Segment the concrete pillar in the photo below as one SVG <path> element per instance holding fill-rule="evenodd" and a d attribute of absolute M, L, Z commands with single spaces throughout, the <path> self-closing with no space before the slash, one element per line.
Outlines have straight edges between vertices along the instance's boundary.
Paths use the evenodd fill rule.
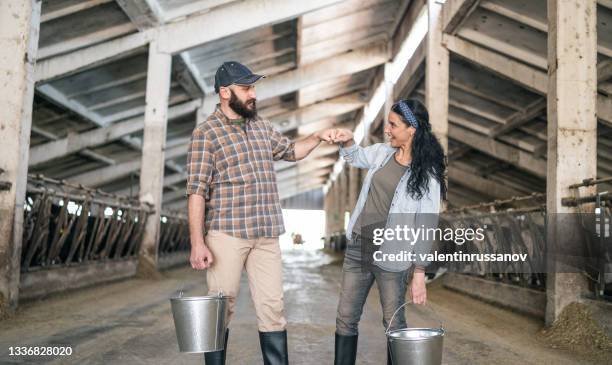
<path fill-rule="evenodd" d="M 338 200 L 337 202 L 338 206 L 337 208 L 340 215 L 340 221 L 343 221 L 344 210 L 345 206 L 343 197 L 344 195 L 344 188 L 343 190 L 344 185 L 345 175 L 344 173 L 345 169 L 343 169 L 339 174 L 337 178 L 337 188 Z"/>
<path fill-rule="evenodd" d="M 155 271 L 157 265 L 160 223 L 160 216 L 162 201 L 166 134 L 168 102 L 171 74 L 171 55 L 158 52 L 157 47 L 157 42 L 153 41 L 149 47 L 148 69 L 146 91 L 146 102 L 142 156 L 139 197 L 142 204 L 147 203 L 152 205 L 154 212 L 148 218 L 140 251 L 139 272 L 144 275 Z"/>
<path fill-rule="evenodd" d="M 335 182 L 332 182 L 329 193 L 330 197 L 329 198 L 330 200 L 329 209 L 327 212 L 329 216 L 329 234 L 330 236 L 334 234 L 335 226 L 336 195 L 335 192 Z"/>
<path fill-rule="evenodd" d="M 436 0 L 428 0 L 428 18 L 429 22 L 427 38 L 426 71 L 426 105 L 428 109 L 430 123 L 433 131 L 440 141 L 444 149 L 446 154 L 448 150 L 448 108 L 449 86 L 449 56 L 448 51 L 442 44 L 442 3 Z"/>
<path fill-rule="evenodd" d="M 329 238 L 333 232 L 332 227 L 333 197 L 333 189 L 331 185 L 325 196 L 324 204 L 324 208 L 326 217 L 325 234 L 326 238 L 330 239 Z"/>
<path fill-rule="evenodd" d="M 343 216 L 342 207 L 341 183 L 340 178 L 341 180 L 341 173 L 337 178 L 334 185 L 334 194 L 335 198 L 334 211 L 334 232 L 338 232 L 342 231 Z"/>
<path fill-rule="evenodd" d="M 330 234 L 334 234 L 337 230 L 337 212 L 338 207 L 337 180 L 332 183 L 331 194 L 331 199 L 330 222 Z"/>
<path fill-rule="evenodd" d="M 201 105 L 196 111 L 196 126 L 198 126 L 206 121 L 207 117 L 210 114 L 204 109 L 204 105 Z M 201 103 L 204 104 L 204 102 Z"/>
<path fill-rule="evenodd" d="M 576 209 L 561 206 L 561 198 L 571 195 L 569 185 L 590 178 L 596 177 L 596 134 L 597 122 L 596 115 L 597 83 L 596 67 L 597 57 L 596 0 L 548 0 L 548 57 L 549 71 L 548 100 L 547 211 L 549 215 L 547 230 L 548 248 L 580 246 L 582 241 L 573 237 L 579 230 L 575 225 L 554 218 L 559 217 L 558 213 L 575 213 Z M 573 274 L 560 260 L 550 260 L 547 278 L 547 294 L 546 323 L 551 324 L 567 304 L 578 301 L 581 295 L 587 288 L 587 283 L 582 274 Z M 595 189 L 585 189 L 580 192 L 593 193 Z"/>
<path fill-rule="evenodd" d="M 395 85 L 391 78 L 390 72 L 391 70 L 391 63 L 386 63 L 384 66 L 384 81 L 385 93 L 384 116 L 384 123 L 387 124 L 388 120 L 389 111 L 390 112 L 394 102 L 394 89 Z"/>
<path fill-rule="evenodd" d="M 34 68 L 38 45 L 40 11 L 41 5 L 40 1 L 31 0 L 27 1 L 0 1 L 0 86 L 0 139 L 2 143 L 2 152 L 0 156 L 0 183 L 0 208 L 0 315 L 14 311 L 18 303 L 24 208 L 26 190 L 34 87 Z"/>
<path fill-rule="evenodd" d="M 323 207 L 325 214 L 325 229 L 324 233 L 326 238 L 329 234 L 329 199 L 330 195 L 329 190 L 325 193 L 324 198 Z"/>

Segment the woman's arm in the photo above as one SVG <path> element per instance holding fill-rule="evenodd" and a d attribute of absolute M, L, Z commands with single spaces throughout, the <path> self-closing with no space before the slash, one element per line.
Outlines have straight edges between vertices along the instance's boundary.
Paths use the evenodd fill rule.
<path fill-rule="evenodd" d="M 433 228 L 437 228 L 438 220 L 438 216 L 440 208 L 440 183 L 431 175 L 429 179 L 428 191 L 421 200 L 420 205 L 420 211 L 417 216 L 417 227 Z M 410 287 L 412 301 L 416 304 L 426 304 L 425 266 L 429 263 L 419 259 L 421 254 L 425 254 L 430 253 L 432 245 L 432 241 L 427 239 L 418 242 L 415 251 L 417 259 Z"/>
<path fill-rule="evenodd" d="M 382 144 L 376 144 L 365 147 L 362 147 L 356 144 L 353 138 L 353 134 L 350 130 L 344 129 L 337 129 L 335 135 L 334 142 L 341 144 L 340 154 L 350 166 L 361 168 L 369 168 L 373 167 L 375 159 L 380 150 L 381 146 L 385 146 Z"/>
<path fill-rule="evenodd" d="M 421 205 L 420 212 L 423 213 L 433 214 L 437 217 L 440 211 L 441 201 L 441 197 L 440 184 L 434 176 L 429 176 L 428 191 L 423 197 L 421 201 Z M 437 225 L 437 218 L 434 223 Z"/>
<path fill-rule="evenodd" d="M 426 273 L 414 270 L 412 278 L 410 288 L 411 299 L 414 304 L 425 304 L 427 298 L 426 291 L 425 274 Z"/>

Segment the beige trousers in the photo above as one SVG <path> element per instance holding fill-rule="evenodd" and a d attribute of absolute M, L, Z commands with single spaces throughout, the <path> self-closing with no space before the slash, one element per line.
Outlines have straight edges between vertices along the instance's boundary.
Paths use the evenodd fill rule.
<path fill-rule="evenodd" d="M 243 267 L 245 268 L 248 276 L 249 286 L 257 317 L 258 328 L 260 332 L 281 331 L 286 328 L 286 320 L 284 316 L 281 255 L 278 238 L 241 239 L 218 231 L 209 231 L 206 236 L 206 242 L 213 255 L 213 263 L 207 273 L 207 282 L 210 296 L 216 294 L 220 286 L 224 294 L 230 296 L 229 303 L 229 318 L 232 318 L 240 285 L 240 279 Z"/>

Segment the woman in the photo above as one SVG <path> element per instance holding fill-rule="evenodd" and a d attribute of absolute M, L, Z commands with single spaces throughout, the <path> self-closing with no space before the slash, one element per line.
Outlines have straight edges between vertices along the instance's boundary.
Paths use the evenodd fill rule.
<path fill-rule="evenodd" d="M 341 154 L 351 166 L 369 169 L 347 229 L 348 244 L 343 265 L 342 288 L 337 313 L 335 343 L 335 365 L 355 365 L 357 348 L 358 324 L 368 292 L 375 281 L 378 286 L 383 314 L 383 324 L 386 329 L 393 313 L 405 301 L 406 285 L 410 273 L 407 267 L 411 267 L 412 278 L 410 284 L 411 300 L 416 304 L 424 304 L 426 300 L 424 262 L 416 261 L 416 265 L 406 264 L 405 268 L 391 271 L 368 265 L 371 260 L 372 236 L 368 234 L 372 229 L 389 227 L 390 214 L 397 216 L 402 213 L 417 215 L 424 213 L 439 213 L 440 200 L 445 192 L 445 162 L 443 149 L 431 130 L 426 108 L 417 100 L 402 100 L 393 105 L 384 132 L 389 140 L 388 144 L 375 144 L 364 148 L 354 144 L 352 132 L 345 130 L 337 130 L 333 138 L 336 143 L 342 143 Z M 392 329 L 405 327 L 404 311 L 399 312 L 391 325 Z"/>

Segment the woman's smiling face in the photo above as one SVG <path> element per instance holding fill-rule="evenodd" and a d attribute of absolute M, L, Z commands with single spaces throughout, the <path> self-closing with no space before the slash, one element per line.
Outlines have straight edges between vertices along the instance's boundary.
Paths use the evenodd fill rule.
<path fill-rule="evenodd" d="M 392 147 L 396 148 L 409 142 L 413 137 L 416 130 L 414 127 L 410 126 L 402 121 L 401 116 L 396 113 L 392 111 L 389 114 L 388 122 L 384 128 L 384 132 L 387 136 Z"/>

